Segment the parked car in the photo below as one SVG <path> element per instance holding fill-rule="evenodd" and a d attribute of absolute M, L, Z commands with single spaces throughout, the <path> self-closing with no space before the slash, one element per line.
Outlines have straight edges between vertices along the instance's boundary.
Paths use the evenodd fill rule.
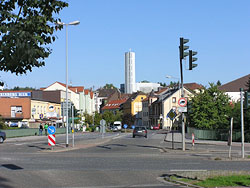
<path fill-rule="evenodd" d="M 139 136 L 147 138 L 147 131 L 146 127 L 135 127 L 133 131 L 133 138 L 135 138 L 135 136 Z"/>
<path fill-rule="evenodd" d="M 160 128 L 160 126 L 151 126 L 151 129 L 154 130 L 159 130 Z"/>
<path fill-rule="evenodd" d="M 0 132 L 0 143 L 3 143 L 6 138 L 6 133 L 1 131 Z"/>

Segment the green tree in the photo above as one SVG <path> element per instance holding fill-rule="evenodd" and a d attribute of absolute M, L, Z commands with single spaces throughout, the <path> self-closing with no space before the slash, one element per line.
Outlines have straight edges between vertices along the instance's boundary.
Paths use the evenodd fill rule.
<path fill-rule="evenodd" d="M 248 80 L 249 81 L 247 81 L 245 86 L 247 87 L 247 91 L 250 92 L 250 76 Z"/>
<path fill-rule="evenodd" d="M 112 84 L 107 84 L 103 87 L 106 89 L 112 89 L 117 88 Z"/>
<path fill-rule="evenodd" d="M 17 74 L 24 74 L 28 71 L 32 71 L 32 67 L 40 67 L 45 65 L 45 59 L 50 55 L 52 51 L 49 47 L 50 44 L 55 41 L 56 37 L 54 34 L 55 30 L 62 29 L 63 26 L 55 25 L 56 22 L 61 20 L 55 16 L 64 8 L 68 6 L 68 3 L 58 0 L 10 0 L 0 1 L 0 24 L 1 22 L 0 31 L 0 70 Z"/>
<path fill-rule="evenodd" d="M 222 85 L 219 79 L 216 84 L 217 86 L 221 86 Z"/>
<path fill-rule="evenodd" d="M 159 82 L 157 83 L 161 85 L 159 86 L 165 87 L 168 85 L 165 83 Z"/>
<path fill-rule="evenodd" d="M 228 128 L 229 126 L 229 117 L 231 109 L 231 107 L 229 103 L 229 97 L 223 92 L 218 89 L 217 85 L 210 83 L 210 87 L 208 89 L 200 90 L 200 93 L 195 94 L 191 99 L 188 105 L 188 118 L 189 126 L 190 126 L 202 129 L 219 129 Z"/>
<path fill-rule="evenodd" d="M 122 119 L 122 124 L 126 124 L 130 127 L 134 124 L 135 120 L 135 116 L 133 116 L 133 115 L 129 113 L 130 114 L 123 114 Z"/>
<path fill-rule="evenodd" d="M 83 115 L 85 119 L 84 121 L 86 125 L 87 124 L 88 125 L 93 124 L 93 117 L 87 113 L 85 112 Z"/>
<path fill-rule="evenodd" d="M 96 125 L 100 125 L 100 122 L 102 118 L 102 115 L 100 113 L 96 112 L 95 111 L 94 120 L 94 124 Z"/>
<path fill-rule="evenodd" d="M 4 122 L 0 114 L 0 129 L 7 129 L 8 127 Z"/>
<path fill-rule="evenodd" d="M 107 125 L 109 125 L 115 121 L 115 118 L 113 117 L 115 117 L 113 113 L 114 112 L 106 111 L 102 114 L 103 119 L 105 120 Z"/>
<path fill-rule="evenodd" d="M 123 112 L 118 110 L 115 112 L 114 119 L 114 121 L 122 121 Z"/>

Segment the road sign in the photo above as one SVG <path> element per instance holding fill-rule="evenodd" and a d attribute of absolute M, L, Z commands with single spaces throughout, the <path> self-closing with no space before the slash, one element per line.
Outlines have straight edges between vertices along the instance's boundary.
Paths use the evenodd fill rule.
<path fill-rule="evenodd" d="M 172 108 L 167 115 L 167 117 L 171 119 L 172 121 L 176 116 L 177 114 L 176 113 Z"/>
<path fill-rule="evenodd" d="M 135 127 L 136 126 L 132 125 L 132 129 L 135 129 Z"/>
<path fill-rule="evenodd" d="M 126 129 L 128 126 L 129 125 L 125 124 L 122 126 Z"/>
<path fill-rule="evenodd" d="M 41 119 L 43 119 L 43 114 L 40 114 L 39 117 Z"/>
<path fill-rule="evenodd" d="M 57 129 L 53 126 L 49 126 L 48 129 L 49 136 L 50 135 L 55 134 L 56 130 Z"/>
<path fill-rule="evenodd" d="M 52 135 L 48 135 L 48 145 L 51 146 L 55 146 L 56 143 L 55 136 L 54 134 L 50 134 Z"/>
<path fill-rule="evenodd" d="M 100 125 L 105 126 L 106 125 L 106 121 L 103 119 L 101 120 L 100 121 Z"/>
<path fill-rule="evenodd" d="M 178 107 L 178 112 L 187 112 L 187 107 Z"/>
<path fill-rule="evenodd" d="M 182 97 L 182 99 L 181 97 L 178 101 L 179 106 L 184 107 L 187 105 L 187 99 Z"/>

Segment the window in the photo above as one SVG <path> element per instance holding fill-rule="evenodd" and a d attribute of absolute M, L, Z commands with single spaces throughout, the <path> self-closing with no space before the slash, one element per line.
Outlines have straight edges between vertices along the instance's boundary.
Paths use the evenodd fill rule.
<path fill-rule="evenodd" d="M 175 103 L 176 103 L 176 97 L 172 97 L 172 102 Z"/>

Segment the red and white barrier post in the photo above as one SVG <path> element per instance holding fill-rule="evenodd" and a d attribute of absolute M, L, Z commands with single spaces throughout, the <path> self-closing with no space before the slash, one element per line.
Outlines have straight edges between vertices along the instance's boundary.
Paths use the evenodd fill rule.
<path fill-rule="evenodd" d="M 53 147 L 52 148 L 52 150 L 54 145 L 55 147 L 56 142 L 55 138 L 55 134 L 50 134 L 52 135 L 48 135 L 48 145 Z"/>
<path fill-rule="evenodd" d="M 192 134 L 192 147 L 194 147 L 195 141 L 195 136 L 193 132 Z"/>

